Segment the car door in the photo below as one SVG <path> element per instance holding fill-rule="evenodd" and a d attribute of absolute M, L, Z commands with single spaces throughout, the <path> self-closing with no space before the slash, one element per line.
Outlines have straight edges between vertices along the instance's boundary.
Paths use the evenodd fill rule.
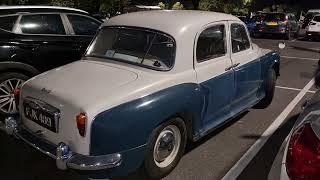
<path fill-rule="evenodd" d="M 231 67 L 232 65 L 228 49 L 229 45 L 226 37 L 228 26 L 227 22 L 220 22 L 218 23 L 211 24 L 203 28 L 203 31 L 199 33 L 196 39 L 195 56 L 195 68 L 197 76 L 197 79 L 201 88 L 205 93 L 206 108 L 205 115 L 203 119 L 203 127 L 205 131 L 214 127 L 230 117 L 230 105 L 234 92 L 234 73 Z"/>
<path fill-rule="evenodd" d="M 261 79 L 261 63 L 256 51 L 253 50 L 247 31 L 245 27 L 242 23 L 234 22 L 230 22 L 230 28 L 231 44 L 232 48 L 231 58 L 233 63 L 233 67 L 235 75 L 235 93 L 231 107 L 232 114 L 235 114 L 249 107 L 255 103 L 258 99 L 258 90 L 262 82 Z"/>
<path fill-rule="evenodd" d="M 74 42 L 73 46 L 77 48 L 74 50 L 76 50 L 78 54 L 83 55 L 93 38 L 96 33 L 102 22 L 99 21 L 91 17 L 85 15 L 73 14 L 64 14 L 63 16 L 67 23 L 70 30 L 71 36 L 71 37 L 74 41 Z"/>
<path fill-rule="evenodd" d="M 22 44 L 21 48 L 28 49 L 33 52 L 32 54 L 32 58 L 28 60 L 29 64 L 33 65 L 41 71 L 45 71 L 54 68 L 71 62 L 77 60 L 77 54 L 73 50 L 73 40 L 69 38 L 67 34 L 66 27 L 63 22 L 60 14 L 54 13 L 30 13 L 21 15 L 18 25 L 15 30 L 17 34 L 16 39 L 20 44 Z"/>

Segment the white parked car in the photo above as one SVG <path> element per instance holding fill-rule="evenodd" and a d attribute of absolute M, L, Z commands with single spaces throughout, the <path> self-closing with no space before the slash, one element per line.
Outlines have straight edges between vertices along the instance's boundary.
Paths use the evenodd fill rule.
<path fill-rule="evenodd" d="M 282 144 L 276 156 L 269 174 L 268 180 L 316 180 L 320 179 L 320 137 L 320 91 L 318 90 L 311 99 L 304 102 L 302 106 L 302 111 L 300 114 L 291 131 Z M 318 66 L 315 77 L 315 83 L 316 87 L 320 88 L 320 60 Z"/>
<path fill-rule="evenodd" d="M 121 15 L 112 18 L 103 25 L 82 60 L 61 67 L 42 74 L 26 82 L 22 88 L 20 98 L 20 118 L 6 118 L 6 126 L 8 133 L 12 132 L 20 138 L 56 160 L 58 168 L 78 170 L 92 178 L 103 178 L 124 175 L 142 169 L 149 179 L 159 179 L 171 172 L 178 163 L 184 152 L 187 140 L 196 141 L 232 118 L 254 106 L 266 107 L 272 102 L 276 79 L 279 74 L 280 57 L 277 52 L 260 48 L 251 42 L 245 24 L 234 16 L 219 13 L 196 11 L 148 11 Z M 17 126 L 16 121 L 22 123 Z"/>
<path fill-rule="evenodd" d="M 320 36 L 320 15 L 316 15 L 316 17 L 315 15 L 309 24 L 306 29 L 306 37 L 310 39 L 313 38 L 319 38 Z"/>

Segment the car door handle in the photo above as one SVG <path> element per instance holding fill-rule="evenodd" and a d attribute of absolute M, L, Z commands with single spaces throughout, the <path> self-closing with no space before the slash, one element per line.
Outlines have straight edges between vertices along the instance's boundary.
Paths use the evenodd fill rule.
<path fill-rule="evenodd" d="M 240 63 L 237 63 L 233 65 L 232 68 L 234 68 L 240 65 Z"/>
<path fill-rule="evenodd" d="M 231 69 L 236 67 L 240 65 L 240 63 L 235 63 L 237 64 L 234 64 L 226 68 L 225 71 L 227 71 L 231 70 Z"/>

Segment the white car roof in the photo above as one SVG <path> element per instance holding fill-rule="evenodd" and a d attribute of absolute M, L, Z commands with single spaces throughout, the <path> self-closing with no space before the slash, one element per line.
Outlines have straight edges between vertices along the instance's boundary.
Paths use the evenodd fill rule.
<path fill-rule="evenodd" d="M 0 6 L 0 10 L 13 9 L 50 9 L 65 10 L 77 11 L 83 13 L 87 13 L 88 15 L 88 12 L 78 9 L 65 7 L 55 6 Z"/>
<path fill-rule="evenodd" d="M 205 11 L 183 10 L 156 10 L 152 11 L 147 11 L 137 12 L 116 16 L 112 18 L 108 21 L 104 23 L 104 26 L 124 26 L 141 27 L 153 29 L 165 32 L 175 37 L 182 33 L 187 29 L 193 30 L 194 31 L 200 29 L 204 26 L 210 23 L 222 21 L 226 20 L 230 20 L 241 22 L 238 18 L 232 15 L 221 13 L 211 12 Z"/>

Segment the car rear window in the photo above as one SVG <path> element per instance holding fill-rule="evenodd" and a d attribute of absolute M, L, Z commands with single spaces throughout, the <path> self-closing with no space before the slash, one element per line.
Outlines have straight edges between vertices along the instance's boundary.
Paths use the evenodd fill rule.
<path fill-rule="evenodd" d="M 285 21 L 285 16 L 286 18 L 285 14 L 278 14 L 274 13 L 272 14 L 267 14 L 265 18 L 265 21 Z"/>
<path fill-rule="evenodd" d="M 0 28 L 8 31 L 12 31 L 12 30 L 14 26 L 18 16 L 2 16 L 4 17 L 0 17 Z"/>
<path fill-rule="evenodd" d="M 169 70 L 173 67 L 175 55 L 175 43 L 174 39 L 170 36 L 166 34 L 156 31 L 142 28 L 120 27 L 106 27 L 101 30 L 89 48 L 86 56 L 100 57 L 100 58 L 113 60 L 141 66 L 157 70 L 162 70 L 164 71 Z"/>
<path fill-rule="evenodd" d="M 315 16 L 313 20 L 313 21 L 320 22 L 320 16 Z"/>

